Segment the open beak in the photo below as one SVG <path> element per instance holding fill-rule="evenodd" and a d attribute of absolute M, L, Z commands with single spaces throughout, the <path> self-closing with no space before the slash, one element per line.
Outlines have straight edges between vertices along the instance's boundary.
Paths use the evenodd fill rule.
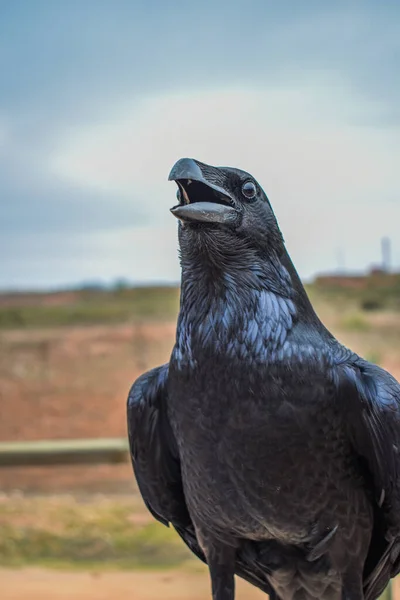
<path fill-rule="evenodd" d="M 182 221 L 226 224 L 231 223 L 236 219 L 238 215 L 233 198 L 225 189 L 207 180 L 200 167 L 195 160 L 188 158 L 182 158 L 174 166 L 171 171 L 168 179 L 176 182 L 180 191 L 180 203 L 171 209 L 172 214 Z M 211 172 L 214 167 L 207 167 Z"/>

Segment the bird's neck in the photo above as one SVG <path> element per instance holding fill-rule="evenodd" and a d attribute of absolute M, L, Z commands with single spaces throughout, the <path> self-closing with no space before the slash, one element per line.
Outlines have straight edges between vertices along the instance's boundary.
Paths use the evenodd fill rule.
<path fill-rule="evenodd" d="M 175 356 L 178 362 L 195 362 L 197 351 L 208 351 L 229 356 L 264 363 L 267 355 L 273 358 L 281 352 L 295 323 L 301 320 L 308 321 L 309 325 L 319 323 L 290 259 L 285 250 L 285 256 L 274 254 L 263 260 L 254 255 L 250 261 L 240 263 L 228 260 L 222 261 L 207 260 L 204 256 L 192 257 L 191 261 L 182 261 L 181 308 L 178 323 Z"/>
<path fill-rule="evenodd" d="M 253 255 L 252 260 L 242 263 L 228 260 L 224 261 L 206 260 L 202 257 L 197 257 L 188 263 L 182 262 L 181 299 L 181 305 L 186 311 L 196 313 L 199 317 L 198 308 L 208 310 L 216 303 L 224 302 L 228 305 L 234 304 L 238 313 L 246 309 L 251 300 L 255 300 L 260 293 L 270 293 L 290 300 L 293 292 L 291 284 L 291 279 L 287 270 L 275 256 L 266 262 Z"/>

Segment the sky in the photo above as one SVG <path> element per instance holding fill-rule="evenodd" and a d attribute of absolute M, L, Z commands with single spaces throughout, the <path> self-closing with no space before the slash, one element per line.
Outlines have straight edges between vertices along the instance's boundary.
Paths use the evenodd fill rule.
<path fill-rule="evenodd" d="M 57 288 L 85 281 L 109 282 L 121 277 L 137 283 L 178 281 L 177 222 L 168 210 L 175 202 L 175 184 L 166 180 L 174 161 L 188 155 L 210 164 L 239 167 L 252 173 L 269 196 L 294 262 L 302 278 L 337 269 L 360 270 L 380 261 L 380 241 L 383 235 L 392 238 L 393 268 L 400 268 L 400 75 L 400 4 L 395 0 L 338 0 L 334 3 L 317 0 L 176 1 L 146 0 L 0 0 L 0 289 Z"/>

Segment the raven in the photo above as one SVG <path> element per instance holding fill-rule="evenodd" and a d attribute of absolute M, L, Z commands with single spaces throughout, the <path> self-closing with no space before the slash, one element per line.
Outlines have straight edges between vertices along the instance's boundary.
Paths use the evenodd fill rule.
<path fill-rule="evenodd" d="M 249 173 L 233 168 L 210 166 L 186 157 L 175 164 L 168 178 L 178 183 L 178 204 L 170 211 L 178 218 L 182 276 L 180 306 L 175 343 L 169 363 L 143 374 L 133 384 L 127 401 L 128 430 L 133 468 L 142 497 L 152 515 L 166 525 L 171 524 L 194 554 L 209 566 L 213 600 L 234 600 L 234 574 L 242 577 L 277 600 L 373 600 L 380 595 L 391 578 L 400 571 L 400 509 L 399 468 L 400 429 L 400 386 L 390 374 L 341 345 L 319 320 L 287 252 L 279 227 L 266 193 Z"/>

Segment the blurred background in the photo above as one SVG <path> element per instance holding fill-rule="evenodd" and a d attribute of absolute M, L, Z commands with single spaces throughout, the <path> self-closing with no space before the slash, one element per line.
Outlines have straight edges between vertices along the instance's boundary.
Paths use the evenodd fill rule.
<path fill-rule="evenodd" d="M 291 254 L 320 316 L 343 343 L 400 377 L 400 169 L 400 6 L 396 1 L 342 0 L 332 3 L 309 0 L 168 1 L 154 0 L 0 0 L 0 586 L 4 600 L 75 598 L 79 599 L 209 598 L 208 575 L 172 532 L 150 519 L 137 492 L 126 450 L 125 406 L 128 389 L 140 372 L 167 360 L 173 344 L 179 292 L 176 222 L 168 210 L 175 202 L 175 185 L 166 181 L 171 166 L 182 156 L 248 170 L 259 180 L 271 200 Z M 261 598 L 261 593 L 240 583 L 240 598 Z"/>

